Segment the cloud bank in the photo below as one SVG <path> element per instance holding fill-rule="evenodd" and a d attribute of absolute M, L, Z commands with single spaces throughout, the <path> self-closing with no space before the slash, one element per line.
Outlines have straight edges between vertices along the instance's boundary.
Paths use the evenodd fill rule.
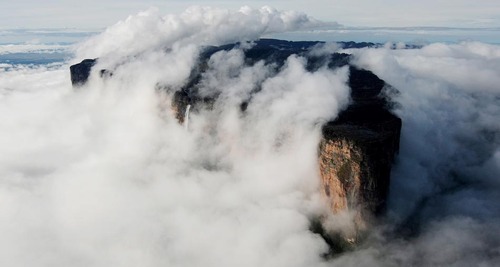
<path fill-rule="evenodd" d="M 77 50 L 77 58 L 134 55 L 148 50 L 161 49 L 191 44 L 206 45 L 219 45 L 234 42 L 255 40 L 264 34 L 305 29 L 326 24 L 302 13 L 293 11 L 279 11 L 273 8 L 266 6 L 256 10 L 246 6 L 236 11 L 207 7 L 192 6 L 182 13 L 177 15 L 171 14 L 162 16 L 157 9 L 150 9 L 128 18 L 108 28 L 100 37 L 91 39 Z"/>
<path fill-rule="evenodd" d="M 190 112 L 188 127 L 178 124 L 170 106 L 173 91 L 180 90 L 190 75 L 202 45 L 254 39 L 267 32 L 301 28 L 316 22 L 303 14 L 277 11 L 266 7 L 258 10 L 243 8 L 237 12 L 206 8 L 192 8 L 179 15 L 160 16 L 156 11 L 143 12 L 111 27 L 102 34 L 83 43 L 77 50 L 76 62 L 85 57 L 100 57 L 96 69 L 113 67 L 113 76 L 103 79 L 93 72 L 88 84 L 78 90 L 71 88 L 68 67 L 17 68 L 0 71 L 0 211 L 0 266 L 314 266 L 471 265 L 494 266 L 500 264 L 499 205 L 500 144 L 498 119 L 500 92 L 496 86 L 500 67 L 500 47 L 481 43 L 433 44 L 418 50 L 392 50 L 387 48 L 352 50 L 356 65 L 369 69 L 400 91 L 392 96 L 397 103 L 395 112 L 403 119 L 401 150 L 393 174 L 388 219 L 378 227 L 361 248 L 327 260 L 320 256 L 328 250 L 326 243 L 309 229 L 309 220 L 325 211 L 318 190 L 317 146 L 322 122 L 332 119 L 348 104 L 347 69 L 306 71 L 302 57 L 289 57 L 281 70 L 260 62 L 252 66 L 245 64 L 241 48 L 217 53 L 211 57 L 199 84 L 201 93 L 220 95 L 212 108 Z M 245 113 L 240 111 L 240 104 L 252 97 Z M 169 90 L 157 90 L 159 84 Z"/>
<path fill-rule="evenodd" d="M 468 266 L 472 265 L 495 266 L 500 262 L 500 237 L 498 233 L 500 222 L 500 134 L 500 124 L 497 118 L 500 113 L 498 79 L 500 68 L 499 46 L 468 42 L 454 45 L 432 44 L 417 50 L 368 49 L 353 51 L 358 66 L 368 68 L 401 92 L 393 96 L 399 107 L 395 111 L 403 120 L 401 152 L 392 175 L 389 216 L 397 234 L 403 234 L 396 240 L 381 235 L 367 248 L 341 258 L 342 262 L 357 265 L 373 260 L 383 267 L 388 264 L 425 266 L 434 265 Z"/>

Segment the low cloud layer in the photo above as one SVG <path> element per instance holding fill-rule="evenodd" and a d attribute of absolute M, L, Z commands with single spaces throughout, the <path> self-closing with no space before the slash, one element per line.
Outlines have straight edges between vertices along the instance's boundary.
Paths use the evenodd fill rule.
<path fill-rule="evenodd" d="M 192 110 L 187 126 L 178 124 L 170 105 L 173 91 L 180 89 L 188 79 L 202 45 L 254 39 L 267 32 L 299 28 L 316 22 L 303 14 L 269 9 L 231 11 L 193 8 L 178 16 L 160 16 L 155 10 L 141 13 L 115 25 L 78 48 L 76 62 L 85 57 L 101 57 L 96 69 L 113 67 L 113 77 L 101 79 L 97 72 L 91 74 L 88 84 L 77 90 L 71 88 L 68 67 L 14 68 L 0 71 L 0 207 L 0 266 L 312 266 L 471 265 L 494 266 L 500 262 L 499 214 L 500 186 L 499 91 L 496 86 L 500 67 L 500 47 L 473 42 L 453 45 L 433 44 L 418 50 L 363 49 L 351 51 L 357 65 L 371 70 L 400 91 L 392 96 L 397 103 L 395 111 L 403 120 L 401 151 L 393 171 L 389 210 L 386 221 L 378 227 L 361 248 L 327 260 L 320 256 L 328 250 L 326 243 L 309 229 L 309 220 L 325 211 L 318 190 L 317 146 L 322 123 L 335 117 L 348 104 L 347 67 L 333 71 L 321 68 L 313 74 L 305 70 L 303 58 L 291 56 L 280 71 L 266 64 L 246 65 L 240 48 L 212 55 L 200 84 L 200 93 L 219 96 L 212 109 Z M 240 103 L 253 98 L 244 114 L 240 109 Z M 169 90 L 157 91 L 158 84 Z"/>

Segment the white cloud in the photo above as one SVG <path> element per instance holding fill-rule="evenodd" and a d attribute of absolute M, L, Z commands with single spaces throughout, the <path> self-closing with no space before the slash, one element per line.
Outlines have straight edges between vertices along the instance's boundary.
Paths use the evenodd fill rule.
<path fill-rule="evenodd" d="M 498 104 L 500 94 L 495 73 L 500 72 L 499 47 L 485 44 L 468 42 L 454 45 L 432 44 L 417 50 L 365 49 L 353 52 L 359 66 L 373 70 L 380 77 L 400 91 L 395 97 L 400 106 L 396 111 L 403 121 L 401 152 L 391 181 L 390 214 L 405 231 L 414 230 L 417 235 L 406 241 L 379 240 L 372 249 L 364 249 L 352 255 L 347 255 L 341 260 L 355 265 L 382 254 L 382 266 L 390 262 L 403 265 L 412 264 L 421 266 L 436 265 L 467 265 L 479 263 L 494 267 L 500 260 L 494 248 L 500 243 L 500 237 L 492 232 L 499 222 L 499 186 L 498 176 L 500 169 L 497 155 L 500 151 L 500 124 L 496 118 L 500 110 Z"/>
<path fill-rule="evenodd" d="M 56 45 L 38 44 L 34 43 L 36 44 L 18 44 L 0 45 L 0 55 L 14 53 L 45 53 L 64 52 L 69 50 L 69 46 L 65 45 Z"/>
<path fill-rule="evenodd" d="M 263 34 L 288 31 L 322 25 L 322 23 L 302 13 L 289 11 L 280 11 L 266 6 L 259 9 L 244 7 L 237 11 L 214 8 L 193 6 L 179 15 L 170 15 L 162 16 L 157 9 L 150 9 L 134 16 L 130 16 L 125 20 L 113 25 L 100 35 L 89 40 L 79 48 L 77 57 L 104 57 L 109 54 L 117 56 L 132 55 L 150 49 L 164 49 L 193 43 L 199 45 L 214 45 L 243 40 L 254 40 Z"/>
<path fill-rule="evenodd" d="M 277 73 L 262 63 L 252 66 L 245 65 L 240 51 L 222 51 L 212 56 L 200 89 L 221 94 L 212 110 L 192 111 L 188 130 L 177 123 L 170 108 L 171 93 L 154 90 L 157 83 L 178 90 L 189 76 L 201 44 L 256 38 L 270 26 L 274 30 L 285 30 L 309 23 L 304 15 L 265 9 L 234 12 L 217 9 L 194 8 L 179 16 L 162 16 L 152 11 L 144 12 L 112 27 L 106 32 L 82 45 L 79 56 L 103 57 L 87 84 L 78 90 L 71 88 L 67 65 L 60 68 L 18 68 L 0 71 L 0 236 L 0 266 L 236 266 L 413 265 L 498 265 L 499 163 L 500 133 L 497 78 L 494 74 L 500 72 L 499 46 L 471 42 L 453 45 L 433 44 L 418 50 L 362 49 L 353 51 L 357 65 L 370 69 L 401 92 L 394 97 L 401 106 L 395 111 L 403 118 L 401 151 L 393 174 L 390 203 L 390 221 L 370 236 L 364 247 L 326 262 L 320 255 L 327 250 L 325 242 L 309 231 L 309 219 L 325 211 L 318 190 L 317 146 L 320 136 L 320 123 L 332 118 L 348 103 L 347 70 L 307 72 L 301 57 L 291 56 Z M 413 215 L 411 222 L 420 227 L 415 236 L 402 240 L 385 233 L 399 234 L 387 230 L 401 225 L 409 214 Z M 262 90 L 254 94 L 245 114 L 241 113 L 239 104 L 250 98 L 255 85 L 261 85 Z M 96 71 L 105 66 L 114 66 L 112 78 L 101 79 Z M 246 22 L 256 22 L 256 28 L 245 28 Z M 227 21 L 235 22 L 235 27 L 224 26 Z"/>
<path fill-rule="evenodd" d="M 185 18 L 160 16 L 142 13 L 116 26 L 90 42 L 103 47 L 84 45 L 87 52 L 106 51 L 108 62 L 119 62 L 110 78 L 101 80 L 95 72 L 87 84 L 78 90 L 71 89 L 67 66 L 55 69 L 16 69 L 0 72 L 1 130 L 0 147 L 5 153 L 0 156 L 1 229 L 0 264 L 8 266 L 61 266 L 162 266 L 320 266 L 324 264 L 321 256 L 327 249 L 325 242 L 309 230 L 309 218 L 322 212 L 323 207 L 318 192 L 316 153 L 321 121 L 328 120 L 347 104 L 346 69 L 335 72 L 324 70 L 308 74 L 302 59 L 295 57 L 288 59 L 285 67 L 276 74 L 270 65 L 245 66 L 238 51 L 220 52 L 211 59 L 210 67 L 215 79 L 208 75 L 204 78 L 202 90 L 217 90 L 223 96 L 212 111 L 192 112 L 188 131 L 176 121 L 170 108 L 170 94 L 154 90 L 157 83 L 178 89 L 189 75 L 198 51 L 199 40 L 212 36 L 217 42 L 257 36 L 269 26 L 277 30 L 294 27 L 303 14 L 281 13 L 271 9 L 245 10 L 250 16 L 220 10 L 190 9 Z M 249 105 L 246 114 L 241 114 L 239 104 L 249 98 L 255 83 L 262 83 L 262 91 L 254 95 L 255 101 Z M 263 23 L 245 33 L 243 26 L 225 27 L 221 23 L 238 20 Z M 163 39 L 173 44 L 180 34 L 180 45 L 172 45 L 170 50 L 157 49 Z M 111 42 L 119 42 L 129 49 L 110 54 Z M 185 24 L 180 30 L 148 27 L 175 23 Z M 126 43 L 118 40 L 129 33 L 137 34 Z M 156 38 L 161 29 L 167 36 Z"/>

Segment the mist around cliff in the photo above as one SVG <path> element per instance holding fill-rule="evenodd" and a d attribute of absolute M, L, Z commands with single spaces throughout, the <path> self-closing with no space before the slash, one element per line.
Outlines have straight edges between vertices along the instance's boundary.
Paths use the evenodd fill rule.
<path fill-rule="evenodd" d="M 369 69 L 399 91 L 388 90 L 395 101 L 394 112 L 403 119 L 401 150 L 393 169 L 388 214 L 362 247 L 327 260 L 321 256 L 328 251 L 326 243 L 309 229 L 309 219 L 326 212 L 319 190 L 317 151 L 321 124 L 333 118 L 349 103 L 348 68 L 332 71 L 324 67 L 313 73 L 306 71 L 303 58 L 291 56 L 280 71 L 262 63 L 251 66 L 245 64 L 242 51 L 250 42 L 238 49 L 214 53 L 200 82 L 200 92 L 220 95 L 212 110 L 191 111 L 188 126 L 178 124 L 170 107 L 172 93 L 184 85 L 203 45 L 253 40 L 266 33 L 305 28 L 321 23 L 301 13 L 279 11 L 266 7 L 258 10 L 243 8 L 238 12 L 206 8 L 193 8 L 180 15 L 163 16 L 153 9 L 128 18 L 77 47 L 74 63 L 86 58 L 100 58 L 87 84 L 77 90 L 71 87 L 68 66 L 9 67 L 0 71 L 0 189 L 0 266 L 272 266 L 367 266 L 416 265 L 496 266 L 500 264 L 500 147 L 498 115 L 500 111 L 500 47 L 481 43 L 433 44 L 414 50 L 377 48 L 342 51 L 353 54 L 357 66 Z M 312 53 L 341 50 L 336 44 L 328 44 Z M 348 219 L 333 216 L 330 221 L 342 228 Z M 113 69 L 112 77 L 100 78 L 98 69 Z M 251 100 L 244 115 L 240 110 L 240 103 Z"/>
<path fill-rule="evenodd" d="M 389 264 L 426 266 L 433 265 L 478 266 L 497 266 L 500 262 L 500 152 L 500 123 L 498 119 L 500 112 L 500 90 L 498 86 L 500 69 L 500 50 L 498 46 L 474 42 L 465 42 L 458 44 L 432 44 L 416 50 L 365 49 L 354 51 L 356 65 L 370 70 L 400 91 L 391 95 L 397 103 L 395 111 L 403 120 L 400 153 L 392 173 L 389 201 L 388 224 L 381 231 L 388 234 L 373 235 L 373 243 L 353 254 L 342 256 L 339 261 L 346 264 L 358 265 L 379 262 L 381 267 Z"/>

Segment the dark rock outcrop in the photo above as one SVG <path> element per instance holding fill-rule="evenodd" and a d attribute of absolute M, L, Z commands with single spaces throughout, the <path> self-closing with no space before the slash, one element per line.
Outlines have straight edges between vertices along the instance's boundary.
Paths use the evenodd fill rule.
<path fill-rule="evenodd" d="M 84 59 L 82 62 L 74 65 L 70 66 L 71 81 L 73 86 L 80 86 L 86 83 L 90 74 L 92 68 L 96 63 L 96 59 Z"/>

